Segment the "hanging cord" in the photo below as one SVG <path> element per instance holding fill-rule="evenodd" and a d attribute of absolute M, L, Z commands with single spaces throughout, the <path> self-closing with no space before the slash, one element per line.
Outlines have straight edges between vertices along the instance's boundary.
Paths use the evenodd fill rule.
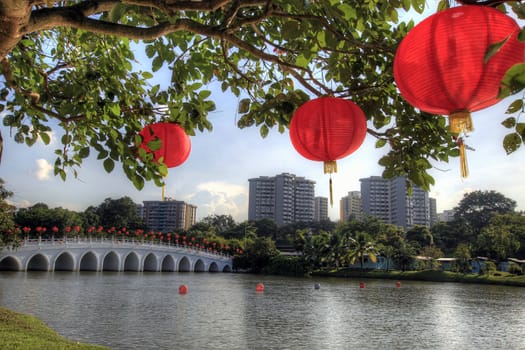
<path fill-rule="evenodd" d="M 166 185 L 165 182 L 166 182 L 165 180 L 167 179 L 167 175 L 165 175 L 164 178 L 164 184 L 162 186 L 162 192 L 161 197 L 162 201 L 165 201 L 165 189 Z"/>

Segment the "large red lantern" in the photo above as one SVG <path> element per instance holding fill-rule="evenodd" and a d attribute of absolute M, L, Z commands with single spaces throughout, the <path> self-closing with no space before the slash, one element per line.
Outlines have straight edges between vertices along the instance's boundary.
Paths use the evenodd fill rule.
<path fill-rule="evenodd" d="M 140 147 L 147 151 L 153 153 L 153 157 L 156 162 L 160 162 L 161 159 L 168 168 L 170 168 L 178 166 L 185 162 L 189 156 L 191 149 L 191 142 L 189 137 L 185 132 L 183 128 L 176 124 L 167 122 L 161 122 L 149 125 L 148 125 L 143 128 L 140 133 L 142 140 Z M 153 151 L 152 152 L 148 144 L 154 141 L 160 141 L 160 148 Z M 164 200 L 164 193 L 165 189 L 163 186 L 162 191 L 162 200 Z"/>
<path fill-rule="evenodd" d="M 399 45 L 394 61 L 394 77 L 401 94 L 409 103 L 425 112 L 449 116 L 450 130 L 455 134 L 470 132 L 473 128 L 470 113 L 477 111 L 495 104 L 499 101 L 498 94 L 501 81 L 506 71 L 515 64 L 523 61 L 525 52 L 525 44 L 518 40 L 519 27 L 513 19 L 493 8 L 472 5 L 453 8 L 439 12 L 427 18 L 413 28 Z M 463 156 L 462 167 L 462 175 L 467 176 L 466 163 Z M 464 154 L 464 145 L 459 149 Z"/>
<path fill-rule="evenodd" d="M 295 149 L 304 157 L 311 160 L 324 162 L 324 172 L 330 174 L 337 171 L 336 160 L 346 157 L 358 149 L 363 142 L 366 134 L 367 128 L 366 118 L 362 110 L 353 102 L 345 99 L 332 97 L 321 97 L 309 101 L 299 107 L 293 116 L 290 125 L 290 138 Z M 333 205 L 332 190 L 330 185 L 330 201 Z"/>

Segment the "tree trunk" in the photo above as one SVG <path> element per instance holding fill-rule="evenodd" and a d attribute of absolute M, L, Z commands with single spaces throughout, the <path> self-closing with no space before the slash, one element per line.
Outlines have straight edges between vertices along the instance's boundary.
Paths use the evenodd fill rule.
<path fill-rule="evenodd" d="M 21 28 L 25 26 L 28 22 L 31 14 L 31 8 L 34 1 L 26 0 L 2 0 L 0 3 L 0 61 L 3 61 L 7 55 L 17 44 L 22 39 Z"/>

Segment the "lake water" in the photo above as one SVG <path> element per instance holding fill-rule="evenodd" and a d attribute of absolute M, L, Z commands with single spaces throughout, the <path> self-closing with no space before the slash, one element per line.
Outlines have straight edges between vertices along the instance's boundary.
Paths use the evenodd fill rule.
<path fill-rule="evenodd" d="M 37 316 L 62 335 L 70 339 L 104 345 L 116 349 L 421 349 L 525 349 L 525 288 L 514 287 L 403 281 L 399 289 L 392 280 L 362 280 L 367 284 L 361 289 L 358 280 L 322 278 L 297 278 L 221 273 L 186 273 L 40 272 L 0 272 L 0 306 Z M 188 286 L 188 294 L 180 295 L 177 289 L 182 283 Z M 255 287 L 260 281 L 265 285 L 264 293 L 256 292 Z M 314 288 L 315 283 L 321 284 L 319 289 Z"/>

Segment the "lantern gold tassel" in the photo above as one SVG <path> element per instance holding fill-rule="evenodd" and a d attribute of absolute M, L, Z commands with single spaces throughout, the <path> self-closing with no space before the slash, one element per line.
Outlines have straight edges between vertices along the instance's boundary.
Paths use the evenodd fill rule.
<path fill-rule="evenodd" d="M 336 173 L 337 171 L 337 164 L 335 160 L 330 160 L 332 161 L 325 161 L 324 164 L 324 173 Z"/>
<path fill-rule="evenodd" d="M 471 116 L 470 112 L 464 111 L 460 111 L 449 114 L 449 118 L 450 130 L 453 134 L 457 135 L 457 143 L 459 147 L 460 159 L 460 169 L 461 177 L 464 178 L 468 177 L 468 167 L 466 157 L 466 147 L 464 143 L 463 139 L 460 135 L 462 134 L 465 135 L 469 132 L 473 132 L 473 125 Z"/>
<path fill-rule="evenodd" d="M 337 164 L 335 160 L 331 160 L 333 161 L 325 161 L 324 164 L 324 174 L 329 173 L 330 175 L 329 183 L 330 203 L 331 207 L 333 207 L 333 196 L 332 181 L 331 174 L 337 172 Z"/>
<path fill-rule="evenodd" d="M 461 177 L 465 179 L 468 175 L 468 168 L 466 156 L 466 147 L 461 137 L 460 139 L 459 137 L 458 142 L 460 157 L 460 167 Z"/>
<path fill-rule="evenodd" d="M 449 123 L 451 132 L 455 134 L 466 133 L 473 131 L 473 125 L 471 116 L 470 112 L 461 111 L 459 112 L 454 112 L 449 115 Z"/>

